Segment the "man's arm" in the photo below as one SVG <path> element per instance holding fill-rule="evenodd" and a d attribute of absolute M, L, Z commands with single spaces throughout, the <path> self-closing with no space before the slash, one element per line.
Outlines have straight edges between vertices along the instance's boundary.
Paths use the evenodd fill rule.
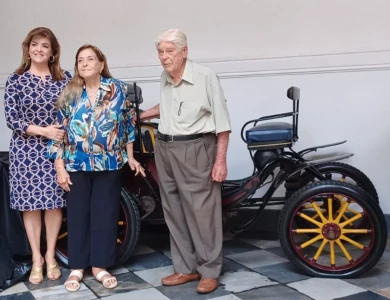
<path fill-rule="evenodd" d="M 217 147 L 216 162 L 214 163 L 220 163 L 218 162 L 225 163 L 226 163 L 227 151 L 228 146 L 229 138 L 230 131 L 226 131 L 218 133 L 217 138 Z"/>
<path fill-rule="evenodd" d="M 159 118 L 160 116 L 160 104 L 157 105 L 145 111 L 140 114 L 140 119 L 141 121 L 145 120 L 149 120 L 155 118 Z"/>
<path fill-rule="evenodd" d="M 213 167 L 212 174 L 212 180 L 217 182 L 221 182 L 226 179 L 227 175 L 227 151 L 230 131 L 225 131 L 217 134 L 217 150 L 216 159 Z"/>

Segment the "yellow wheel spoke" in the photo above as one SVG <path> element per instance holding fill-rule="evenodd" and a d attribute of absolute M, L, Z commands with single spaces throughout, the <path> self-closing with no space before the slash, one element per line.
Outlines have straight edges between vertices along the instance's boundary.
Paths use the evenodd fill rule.
<path fill-rule="evenodd" d="M 340 239 L 344 240 L 358 248 L 362 250 L 366 247 L 365 246 L 357 242 L 352 240 L 344 235 L 342 235 L 341 234 Z"/>
<path fill-rule="evenodd" d="M 336 240 L 336 242 L 344 254 L 344 255 L 348 261 L 352 261 L 352 258 L 349 253 L 340 240 Z"/>
<path fill-rule="evenodd" d="M 60 240 L 67 236 L 68 234 L 68 232 L 66 232 L 64 233 L 60 235 L 59 235 L 57 239 Z"/>
<path fill-rule="evenodd" d="M 321 229 L 319 228 L 315 229 L 298 229 L 294 230 L 294 233 L 304 234 L 307 233 L 316 233 L 320 234 L 321 233 Z"/>
<path fill-rule="evenodd" d="M 320 216 L 319 215 L 318 212 L 317 214 L 316 214 L 311 218 L 316 219 Z M 322 213 L 326 212 L 326 209 L 322 209 L 320 210 Z"/>
<path fill-rule="evenodd" d="M 349 220 L 345 214 L 342 216 L 343 219 L 347 221 L 348 220 Z M 351 226 L 353 226 L 353 223 L 348 224 Z"/>
<path fill-rule="evenodd" d="M 356 215 L 353 217 L 344 222 L 339 224 L 340 228 L 342 228 L 346 226 L 346 225 L 355 221 L 361 218 L 362 218 L 362 214 L 358 213 L 360 214 Z"/>
<path fill-rule="evenodd" d="M 325 223 L 327 222 L 327 220 L 324 216 L 315 202 L 312 203 L 312 204 L 318 215 L 319 215 L 322 222 Z"/>
<path fill-rule="evenodd" d="M 299 216 L 308 221 L 318 226 L 318 227 L 322 227 L 323 224 L 315 220 L 307 215 L 303 213 L 300 213 Z"/>
<path fill-rule="evenodd" d="M 345 182 L 345 177 L 344 175 L 341 179 L 341 182 Z"/>
<path fill-rule="evenodd" d="M 333 220 L 333 199 L 330 197 L 328 197 L 328 219 L 331 223 Z"/>
<path fill-rule="evenodd" d="M 342 229 L 342 234 L 367 234 L 372 230 L 365 229 Z"/>
<path fill-rule="evenodd" d="M 349 204 L 348 202 L 343 202 L 341 209 L 342 210 L 340 210 L 338 215 L 334 221 L 336 224 L 339 223 L 341 218 L 344 214 Z"/>
<path fill-rule="evenodd" d="M 319 235 L 314 238 L 313 238 L 310 240 L 302 244 L 301 243 L 301 248 L 305 248 L 311 245 L 317 241 L 321 239 L 323 239 L 323 238 L 322 234 L 319 234 Z"/>
<path fill-rule="evenodd" d="M 335 256 L 335 252 L 334 241 L 330 241 L 329 244 L 330 242 L 330 254 L 331 264 L 333 267 L 336 263 Z"/>
<path fill-rule="evenodd" d="M 314 257 L 315 260 L 317 261 L 323 250 L 328 241 L 329 240 L 324 239 L 323 240 Z"/>

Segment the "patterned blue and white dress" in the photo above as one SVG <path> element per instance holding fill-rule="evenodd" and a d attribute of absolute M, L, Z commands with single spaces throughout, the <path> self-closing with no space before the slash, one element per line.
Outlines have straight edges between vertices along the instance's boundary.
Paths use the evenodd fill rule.
<path fill-rule="evenodd" d="M 41 136 L 30 136 L 25 133 L 29 125 L 47 126 L 54 124 L 57 112 L 56 103 L 59 95 L 71 78 L 70 72 L 65 72 L 65 79 L 60 81 L 54 81 L 51 76 L 46 76 L 45 81 L 28 71 L 20 75 L 13 73 L 7 79 L 4 102 L 4 107 L 7 126 L 13 131 L 9 148 L 10 156 L 10 186 L 11 208 L 22 211 L 45 210 L 65 207 L 64 190 L 56 183 L 56 172 L 54 168 L 54 163 L 46 158 L 48 139 Z"/>

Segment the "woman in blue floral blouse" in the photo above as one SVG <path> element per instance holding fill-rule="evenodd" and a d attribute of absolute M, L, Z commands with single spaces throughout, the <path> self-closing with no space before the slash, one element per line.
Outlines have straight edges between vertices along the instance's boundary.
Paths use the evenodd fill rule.
<path fill-rule="evenodd" d="M 97 47 L 90 45 L 84 45 L 77 52 L 76 57 L 74 77 L 61 94 L 58 103 L 57 123 L 62 125 L 66 133 L 63 141 L 51 141 L 49 148 L 49 155 L 55 162 L 58 183 L 67 193 L 67 212 L 69 265 L 72 271 L 64 287 L 69 291 L 77 291 L 80 287 L 84 269 L 92 265 L 92 272 L 96 279 L 101 282 L 105 288 L 115 288 L 117 284 L 117 279 L 105 270 L 114 264 L 115 260 L 116 235 L 119 210 L 120 190 L 120 170 L 127 161 L 132 170 L 145 176 L 144 170 L 133 156 L 134 128 L 132 124 L 130 109 L 132 104 L 126 98 L 127 88 L 126 84 L 112 77 L 108 69 L 106 57 Z"/>

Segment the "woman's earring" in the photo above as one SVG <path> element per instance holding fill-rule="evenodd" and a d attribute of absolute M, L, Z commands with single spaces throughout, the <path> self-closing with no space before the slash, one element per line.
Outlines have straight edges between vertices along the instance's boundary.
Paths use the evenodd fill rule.
<path fill-rule="evenodd" d="M 50 56 L 49 61 L 49 62 L 53 63 L 55 60 L 55 56 Z"/>

